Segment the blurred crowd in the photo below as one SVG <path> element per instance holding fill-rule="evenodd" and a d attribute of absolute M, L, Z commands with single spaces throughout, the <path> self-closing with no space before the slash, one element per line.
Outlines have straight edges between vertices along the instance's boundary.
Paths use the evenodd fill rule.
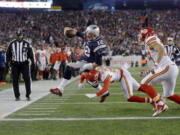
<path fill-rule="evenodd" d="M 23 10 L 22 12 L 12 13 L 0 13 L 0 44 L 6 45 L 14 36 L 16 28 L 22 28 L 27 38 L 32 44 L 34 46 L 48 44 L 52 46 L 61 46 L 82 47 L 81 40 L 75 38 L 72 40 L 64 37 L 63 32 L 63 28 L 67 26 L 71 27 L 75 27 L 82 31 L 87 27 L 88 20 L 95 22 L 101 29 L 102 36 L 106 41 L 112 51 L 113 55 L 126 54 L 130 53 L 136 54 L 140 54 L 142 47 L 138 45 L 137 41 L 137 37 L 140 26 L 141 28 L 140 17 L 144 14 L 144 10 L 121 10 L 113 12 L 105 11 L 99 11 L 91 12 L 85 11 L 47 12 L 48 11 L 40 12 L 31 12 L 27 10 Z M 149 26 L 153 27 L 164 43 L 166 43 L 167 36 L 173 37 L 176 43 L 180 43 L 180 20 L 179 10 L 147 10 L 149 21 Z"/>

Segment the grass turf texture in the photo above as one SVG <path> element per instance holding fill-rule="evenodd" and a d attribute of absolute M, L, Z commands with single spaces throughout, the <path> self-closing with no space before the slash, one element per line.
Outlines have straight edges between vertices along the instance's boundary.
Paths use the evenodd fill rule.
<path fill-rule="evenodd" d="M 63 97 L 59 97 L 51 94 L 24 108 L 9 116 L 8 118 L 48 118 L 91 118 L 124 117 L 151 117 L 152 113 L 153 113 L 151 105 L 147 104 L 133 103 L 127 103 L 120 88 L 120 83 L 116 83 L 112 84 L 110 90 L 111 94 L 108 98 L 104 104 L 98 103 L 98 99 L 89 99 L 84 96 L 85 93 L 92 93 L 96 91 L 86 85 L 86 89 L 79 90 L 77 87 L 78 82 L 76 81 L 68 86 Z M 101 135 L 99 134 L 108 135 L 133 135 L 131 134 L 140 135 L 152 135 L 156 134 L 161 135 L 176 135 L 180 133 L 179 125 L 180 123 L 180 119 L 174 119 L 168 120 L 163 119 L 159 120 L 111 120 L 79 121 L 8 121 L 0 121 L 0 135 Z M 160 115 L 164 117 L 176 116 L 180 116 L 180 108 L 177 104 L 170 102 L 167 99 L 170 110 Z M 180 77 L 179 75 L 175 92 L 180 94 Z M 135 74 L 143 68 L 134 68 L 129 70 Z M 162 94 L 161 85 L 154 86 L 158 92 Z M 134 96 L 135 95 L 147 96 L 140 92 L 134 92 Z M 139 81 L 142 79 L 136 74 L 132 75 Z"/>
<path fill-rule="evenodd" d="M 0 91 L 13 87 L 12 86 L 10 83 L 5 84 L 7 85 L 1 86 L 0 87 Z"/>

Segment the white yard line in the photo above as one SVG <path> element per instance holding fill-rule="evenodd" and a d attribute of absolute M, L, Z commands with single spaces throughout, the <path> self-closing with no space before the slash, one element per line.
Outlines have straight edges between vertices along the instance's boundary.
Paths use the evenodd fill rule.
<path fill-rule="evenodd" d="M 40 108 L 36 107 L 38 108 L 32 107 L 34 108 L 28 108 L 25 110 L 56 110 L 58 108 Z"/>
<path fill-rule="evenodd" d="M 47 101 L 46 102 L 59 101 L 63 101 L 61 100 L 66 101 L 70 99 L 64 98 L 66 99 L 62 98 L 58 98 L 60 99 L 45 99 L 42 101 L 41 102 Z"/>
<path fill-rule="evenodd" d="M 18 113 L 14 115 L 19 116 L 47 116 L 51 114 L 48 113 L 39 113 L 41 114 L 37 113 L 39 114 L 34 114 L 22 113 Z"/>
<path fill-rule="evenodd" d="M 104 117 L 100 118 L 38 118 L 24 119 L 18 118 L 20 119 L 0 119 L 0 121 L 97 121 L 102 120 L 100 121 L 116 120 L 160 120 L 175 119 L 180 119 L 180 117 L 176 116 L 178 117 L 173 116 L 167 117 L 139 117 L 133 116 L 135 117 L 106 117 L 102 118 Z M 48 114 L 43 114 L 46 115 Z"/>
<path fill-rule="evenodd" d="M 91 88 L 88 88 L 90 85 L 86 88 L 78 89 L 80 88 L 72 89 L 66 89 L 66 91 L 80 91 L 87 90 L 91 90 L 95 92 L 96 92 L 96 89 L 89 87 Z M 120 88 L 121 84 L 120 86 L 117 86 L 117 88 L 110 88 L 110 92 L 112 90 L 121 90 L 121 86 Z M 179 91 L 178 88 L 179 90 L 180 86 L 177 86 L 180 84 L 176 84 L 175 91 L 176 94 L 176 91 Z M 152 86 L 155 88 L 162 88 L 162 86 L 154 86 L 156 87 Z M 179 93 L 180 93 L 180 92 L 179 92 Z"/>
<path fill-rule="evenodd" d="M 50 104 L 59 105 L 59 104 L 74 105 L 79 105 L 83 104 L 81 105 L 86 104 L 96 104 L 94 105 L 98 104 L 96 105 L 109 104 L 140 104 L 137 102 L 122 102 L 124 101 L 120 102 L 122 101 L 116 102 L 117 101 L 113 102 L 106 102 L 102 103 L 96 102 L 68 102 L 70 103 L 64 102 L 66 103 L 58 102 L 38 102 L 35 104 L 48 104 L 46 105 Z M 166 101 L 169 103 L 174 103 L 171 101 Z"/>
<path fill-rule="evenodd" d="M 52 113 L 56 111 L 54 110 L 29 110 L 25 111 L 21 111 L 24 113 Z"/>
<path fill-rule="evenodd" d="M 93 93 L 93 91 L 91 92 L 82 93 L 78 94 L 79 93 L 75 94 L 66 94 L 63 96 L 85 96 L 85 94 L 89 93 Z M 121 92 L 111 92 L 111 89 L 110 91 L 110 95 L 124 95 L 124 93 L 120 91 Z M 64 99 L 60 97 L 58 97 L 62 99 L 46 99 L 42 101 L 49 101 L 62 100 L 67 100 L 70 98 L 66 98 Z M 138 92 L 133 94 L 136 95 L 136 94 L 139 95 L 145 95 L 146 97 L 146 94 L 141 92 L 136 91 Z M 176 94 L 180 94 L 180 92 L 175 92 Z M 136 92 L 135 90 L 134 92 Z"/>

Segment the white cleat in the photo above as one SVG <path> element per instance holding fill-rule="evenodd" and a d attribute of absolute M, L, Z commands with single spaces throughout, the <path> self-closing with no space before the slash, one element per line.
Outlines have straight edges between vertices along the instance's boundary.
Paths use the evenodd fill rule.
<path fill-rule="evenodd" d="M 152 116 L 154 117 L 159 115 L 163 112 L 164 112 L 168 110 L 168 106 L 165 104 L 161 105 L 157 105 L 156 111 L 155 112 Z"/>

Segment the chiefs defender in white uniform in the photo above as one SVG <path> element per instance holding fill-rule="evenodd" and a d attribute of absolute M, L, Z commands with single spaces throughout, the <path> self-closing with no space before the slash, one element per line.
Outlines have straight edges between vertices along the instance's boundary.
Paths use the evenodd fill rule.
<path fill-rule="evenodd" d="M 90 72 L 82 74 L 80 78 L 79 88 L 83 88 L 84 87 L 83 84 L 85 79 L 86 79 L 88 83 L 98 90 L 96 93 L 97 94 L 86 94 L 87 97 L 92 98 L 99 96 L 100 98 L 100 102 L 103 102 L 109 94 L 109 88 L 111 83 L 116 82 L 121 82 L 122 89 L 124 93 L 125 98 L 130 102 L 135 102 L 148 103 L 152 103 L 152 99 L 147 97 L 134 96 L 133 94 L 133 90 L 139 90 L 140 86 L 140 84 L 133 78 L 128 70 L 124 68 L 118 69 L 112 69 L 105 67 L 98 67 L 95 69 L 90 71 Z M 103 82 L 103 88 L 101 87 L 100 82 Z"/>
<path fill-rule="evenodd" d="M 144 42 L 148 56 L 150 57 L 154 64 L 152 68 L 152 72 L 151 72 L 142 80 L 141 84 L 150 85 L 154 85 L 158 83 L 161 83 L 163 87 L 163 97 L 165 97 L 179 104 L 180 104 L 180 96 L 175 94 L 174 95 L 174 91 L 179 70 L 175 63 L 171 61 L 165 50 L 164 46 L 160 40 L 157 36 L 152 28 L 146 27 L 144 28 L 142 28 L 139 35 L 139 40 L 143 42 Z M 159 109 L 156 111 L 154 115 L 157 115 L 163 111 L 167 110 L 168 107 L 164 104 L 158 106 Z"/>

